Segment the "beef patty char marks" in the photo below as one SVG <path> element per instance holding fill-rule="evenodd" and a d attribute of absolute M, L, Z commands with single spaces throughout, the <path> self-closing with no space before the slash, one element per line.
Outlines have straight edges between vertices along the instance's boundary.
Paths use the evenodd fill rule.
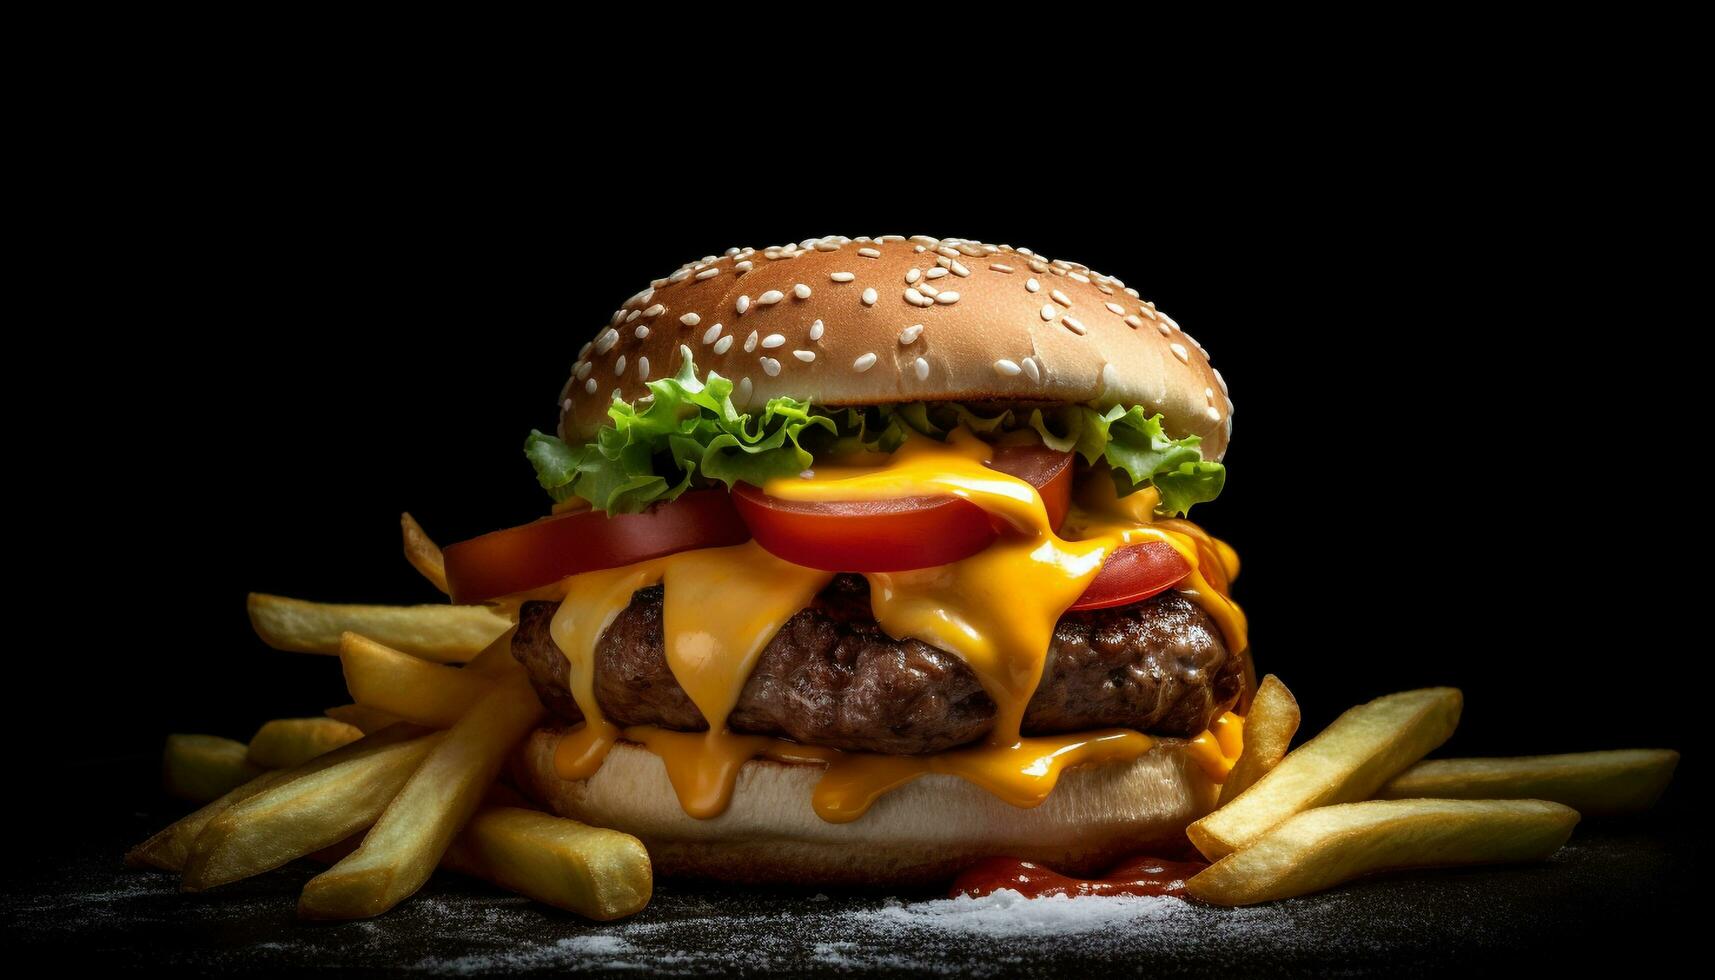
<path fill-rule="evenodd" d="M 763 651 L 727 723 L 735 732 L 781 736 L 838 749 L 896 754 L 930 753 L 977 741 L 992 728 L 996 706 L 959 656 L 916 640 L 893 640 L 871 617 L 867 581 L 856 575 L 837 575 L 811 606 L 792 616 Z M 1243 681 L 1242 659 L 1228 651 L 1216 624 L 1196 605 L 1172 591 L 1127 607 L 1067 614 L 1057 623 L 1041 682 L 1025 713 L 1025 735 L 1051 734 L 1114 726 L 1173 736 L 1194 736 L 1237 702 Z M 662 589 L 658 586 L 639 590 L 597 643 L 594 691 L 604 714 L 618 725 L 649 724 L 682 731 L 705 731 L 707 723 L 672 674 L 664 656 Z M 571 723 L 583 718 L 568 689 L 568 663 L 548 632 L 557 603 L 531 602 L 524 604 L 513 646 L 545 705 Z"/>

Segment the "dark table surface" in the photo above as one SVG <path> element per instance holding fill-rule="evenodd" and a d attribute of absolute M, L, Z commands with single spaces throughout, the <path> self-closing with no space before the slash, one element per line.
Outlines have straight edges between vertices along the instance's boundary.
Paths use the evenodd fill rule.
<path fill-rule="evenodd" d="M 1221 910 L 1168 899 L 1084 899 L 1033 903 L 944 899 L 939 893 L 859 894 L 739 889 L 659 882 L 649 908 L 629 920 L 603 925 L 540 906 L 473 880 L 441 873 L 415 898 L 376 921 L 304 925 L 293 918 L 297 891 L 316 869 L 304 863 L 211 893 L 181 895 L 171 874 L 126 870 L 119 861 L 124 850 L 181 812 L 164 800 L 146 811 L 106 809 L 78 807 L 85 817 L 10 835 L 9 883 L 0 898 L 6 953 L 29 960 L 230 975 L 336 968 L 393 974 L 503 973 L 662 974 L 952 973 L 976 976 L 1058 976 L 1076 970 L 1156 976 L 1495 973 L 1623 960 L 1637 966 L 1699 943 L 1701 909 L 1691 890 L 1701 880 L 1707 848 L 1688 805 L 1672 805 L 1642 820 L 1606 825 L 1587 823 L 1552 861 L 1540 866 L 1400 874 L 1364 881 L 1336 891 L 1249 909 Z"/>

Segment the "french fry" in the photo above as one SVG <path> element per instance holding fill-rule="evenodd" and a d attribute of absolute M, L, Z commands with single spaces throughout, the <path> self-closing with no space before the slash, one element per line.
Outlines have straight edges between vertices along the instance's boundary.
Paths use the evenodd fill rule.
<path fill-rule="evenodd" d="M 349 631 L 342 637 L 340 657 L 348 692 L 358 703 L 419 724 L 440 728 L 454 726 L 492 687 L 492 682 L 481 674 L 464 669 L 424 661 Z"/>
<path fill-rule="evenodd" d="M 326 717 L 275 719 L 264 724 L 251 739 L 247 749 L 249 762 L 267 769 L 288 769 L 361 738 L 364 733 L 355 726 Z"/>
<path fill-rule="evenodd" d="M 1257 690 L 1244 724 L 1243 747 L 1238 758 L 1223 784 L 1217 806 L 1223 806 L 1277 765 L 1287 752 L 1301 720 L 1300 710 L 1294 697 L 1277 676 L 1271 674 L 1266 676 Z"/>
<path fill-rule="evenodd" d="M 1545 860 L 1565 843 L 1579 819 L 1578 812 L 1556 803 L 1534 800 L 1412 800 L 1354 802 L 1308 810 L 1288 818 L 1238 852 L 1226 856 L 1185 883 L 1190 896 L 1222 906 L 1247 905 L 1321 891 L 1371 872 L 1410 868 Z"/>
<path fill-rule="evenodd" d="M 299 901 L 299 916 L 318 919 L 367 917 L 381 914 L 418 890 L 430 876 L 458 832 L 477 809 L 508 754 L 539 720 L 544 710 L 521 670 L 501 680 L 443 739 L 380 816 L 358 850 L 306 884 Z"/>
<path fill-rule="evenodd" d="M 652 867 L 646 850 L 638 839 L 622 832 L 597 828 L 535 810 L 488 806 L 479 811 L 454 841 L 441 866 L 484 879 L 535 900 L 597 920 L 610 920 L 637 913 L 648 903 L 652 890 Z"/>
<path fill-rule="evenodd" d="M 511 621 L 485 606 L 463 605 L 382 606 L 317 603 L 252 592 L 247 604 L 254 631 L 270 646 L 289 651 L 337 655 L 342 632 L 357 632 L 417 657 L 442 663 L 462 663 L 472 658 L 512 625 Z"/>
<path fill-rule="evenodd" d="M 1584 816 L 1610 816 L 1637 813 L 1652 807 L 1670 781 L 1680 756 L 1675 750 L 1635 749 L 1526 757 L 1425 760 L 1405 770 L 1380 789 L 1376 796 L 1385 799 L 1429 797 L 1469 799 L 1532 799 L 1547 800 L 1570 806 Z"/>
<path fill-rule="evenodd" d="M 450 593 L 447 582 L 443 555 L 441 550 L 412 516 L 408 512 L 401 514 L 401 524 L 404 552 L 408 562 L 442 593 Z"/>
<path fill-rule="evenodd" d="M 230 807 L 290 777 L 286 772 L 272 771 L 260 775 L 168 826 L 127 852 L 124 859 L 127 866 L 135 868 L 152 867 L 177 873 L 183 870 L 190 845 L 208 822 Z"/>
<path fill-rule="evenodd" d="M 397 717 L 371 707 L 357 704 L 345 704 L 328 708 L 324 713 L 329 718 L 349 724 L 359 729 L 367 735 L 379 731 L 399 722 Z"/>
<path fill-rule="evenodd" d="M 267 871 L 336 843 L 372 824 L 443 736 L 436 732 L 406 741 L 368 745 L 324 767 L 315 767 L 319 759 L 306 764 L 314 770 L 283 781 L 233 806 L 210 820 L 189 848 L 182 886 L 188 891 L 200 891 Z"/>
<path fill-rule="evenodd" d="M 233 740 L 210 735 L 186 734 L 173 734 L 166 737 L 162 761 L 163 788 L 171 795 L 200 804 L 211 802 L 261 774 L 264 769 L 248 761 L 246 744 Z"/>
<path fill-rule="evenodd" d="M 499 636 L 482 651 L 465 664 L 462 669 L 491 678 L 507 675 L 517 668 L 518 663 L 512 654 L 511 644 L 517 628 L 513 626 Z"/>
<path fill-rule="evenodd" d="M 1346 711 L 1321 733 L 1289 754 L 1275 767 L 1230 802 L 1186 828 L 1192 843 L 1212 861 L 1247 846 L 1274 826 L 1302 810 L 1369 798 L 1382 784 L 1444 742 L 1456 727 L 1463 701 L 1459 690 L 1450 688 L 1428 688 L 1385 696 Z"/>

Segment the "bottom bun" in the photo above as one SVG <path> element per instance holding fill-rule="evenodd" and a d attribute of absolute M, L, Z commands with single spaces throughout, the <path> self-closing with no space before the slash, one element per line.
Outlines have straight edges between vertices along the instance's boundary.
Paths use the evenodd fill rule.
<path fill-rule="evenodd" d="M 944 882 L 980 858 L 1003 856 L 1035 861 L 1070 874 L 1092 874 L 1131 854 L 1184 849 L 1184 827 L 1213 808 L 1219 788 L 1186 754 L 1183 740 L 1161 738 L 1149 752 L 1127 762 L 1088 765 L 1066 771 L 1043 805 L 1028 809 L 1013 807 L 960 777 L 930 774 L 884 794 L 864 816 L 845 824 L 827 823 L 814 813 L 810 799 L 823 767 L 755 759 L 742 767 L 729 809 L 715 818 L 700 820 L 683 813 L 660 758 L 634 743 L 618 742 L 593 778 L 574 781 L 560 777 L 553 766 L 558 730 L 538 730 L 524 746 L 514 768 L 521 786 L 557 814 L 636 835 L 646 845 L 658 876 L 691 876 L 735 882 L 817 885 L 895 885 Z"/>

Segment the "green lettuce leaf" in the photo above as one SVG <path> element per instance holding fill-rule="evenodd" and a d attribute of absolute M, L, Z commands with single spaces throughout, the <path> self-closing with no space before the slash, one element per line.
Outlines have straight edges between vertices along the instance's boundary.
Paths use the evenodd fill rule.
<path fill-rule="evenodd" d="M 1035 429 L 1047 446 L 1077 453 L 1090 465 L 1106 461 L 1120 496 L 1154 485 L 1161 495 L 1160 514 L 1183 514 L 1194 504 L 1216 498 L 1224 483 L 1224 466 L 1201 458 L 1198 437 L 1171 440 L 1162 429 L 1160 415 L 1145 416 L 1141 408 L 1114 407 L 1103 413 L 1078 404 L 1032 410 L 1027 420 L 1007 408 L 987 415 L 959 403 L 917 403 L 861 408 L 827 409 L 785 396 L 769 400 L 758 414 L 738 413 L 730 399 L 734 383 L 712 371 L 698 380 L 690 349 L 681 347 L 682 365 L 676 376 L 647 383 L 652 396 L 640 407 L 615 400 L 607 411 L 614 425 L 600 429 L 594 440 L 579 447 L 534 430 L 523 447 L 542 487 L 559 503 L 576 496 L 609 513 L 633 513 L 699 485 L 747 483 L 755 485 L 810 469 L 817 455 L 856 450 L 892 452 L 913 433 L 940 439 L 961 425 L 989 438 L 1024 428 Z"/>

